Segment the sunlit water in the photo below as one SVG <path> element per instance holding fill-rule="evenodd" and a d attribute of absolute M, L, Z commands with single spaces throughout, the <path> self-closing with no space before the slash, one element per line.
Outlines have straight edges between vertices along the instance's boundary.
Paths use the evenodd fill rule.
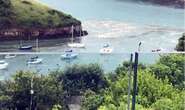
<path fill-rule="evenodd" d="M 8 59 L 4 59 L 4 55 L 2 55 L 0 56 L 0 60 L 4 60 L 9 63 L 8 68 L 4 70 L 0 70 L 0 80 L 10 78 L 10 76 L 16 73 L 16 71 L 22 70 L 25 71 L 36 71 L 40 73 L 41 74 L 47 74 L 51 71 L 58 69 L 64 70 L 67 67 L 76 64 L 85 64 L 96 63 L 100 65 L 101 67 L 105 72 L 106 73 L 113 72 L 117 67 L 123 63 L 123 61 L 129 61 L 130 57 L 130 54 L 128 53 L 121 54 L 103 55 L 93 53 L 89 54 L 86 53 L 82 54 L 83 53 L 79 54 L 77 58 L 72 60 L 65 60 L 61 59 L 61 55 L 59 54 L 38 54 L 39 58 L 43 58 L 43 62 L 40 64 L 27 64 L 27 60 L 28 60 L 32 57 L 37 56 L 32 54 L 22 55 L 17 55 L 17 57 L 16 58 Z M 158 54 L 148 54 L 144 53 L 146 54 L 139 54 L 139 62 L 145 64 L 149 65 L 154 63 L 158 60 L 159 56 Z"/>
<path fill-rule="evenodd" d="M 39 0 L 43 3 L 63 12 L 70 14 L 74 17 L 82 21 L 83 28 L 88 31 L 89 35 L 85 37 L 81 38 L 81 42 L 86 44 L 86 49 L 77 49 L 77 51 L 87 53 L 98 53 L 100 48 L 102 47 L 104 43 L 109 43 L 114 49 L 114 53 L 131 52 L 136 51 L 138 47 L 138 43 L 142 41 L 142 47 L 141 51 L 146 52 L 151 52 L 151 50 L 160 48 L 163 52 L 170 52 L 174 51 L 174 49 L 179 39 L 184 31 L 184 10 L 171 8 L 148 5 L 142 4 L 130 3 L 119 0 Z M 39 40 L 40 51 L 50 51 L 48 52 L 57 51 L 62 52 L 68 48 L 67 43 L 71 39 L 56 39 L 52 40 Z M 13 41 L 9 42 L 2 42 L 0 45 L 0 51 L 18 51 L 17 47 L 19 46 L 19 41 Z M 31 45 L 35 45 L 35 41 L 31 41 Z"/>

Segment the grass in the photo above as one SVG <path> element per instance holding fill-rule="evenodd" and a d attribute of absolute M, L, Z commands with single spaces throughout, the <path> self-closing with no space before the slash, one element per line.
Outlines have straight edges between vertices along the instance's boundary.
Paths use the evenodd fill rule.
<path fill-rule="evenodd" d="M 50 8 L 42 4 L 36 0 L 10 0 L 11 2 L 13 15 L 14 17 L 14 24 L 18 25 L 16 26 L 29 27 L 38 27 L 42 28 L 53 27 L 62 27 L 67 26 L 73 24 L 80 24 L 80 21 L 77 20 L 70 15 L 68 15 L 62 12 L 60 12 L 56 10 Z"/>

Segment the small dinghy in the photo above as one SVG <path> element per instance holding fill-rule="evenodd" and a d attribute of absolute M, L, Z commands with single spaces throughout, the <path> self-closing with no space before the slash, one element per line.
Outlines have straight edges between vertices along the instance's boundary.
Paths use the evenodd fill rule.
<path fill-rule="evenodd" d="M 8 63 L 7 62 L 3 60 L 4 61 L 0 61 L 0 70 L 7 69 L 8 65 Z"/>
<path fill-rule="evenodd" d="M 26 62 L 29 64 L 38 64 L 42 63 L 43 59 L 42 59 L 37 56 L 35 57 L 33 57 Z"/>
<path fill-rule="evenodd" d="M 77 58 L 78 54 L 73 52 L 73 50 L 66 50 L 68 51 L 64 51 L 66 52 L 62 55 L 61 56 L 62 59 L 73 59 Z"/>
<path fill-rule="evenodd" d="M 160 49 L 153 49 L 152 52 L 159 52 L 163 49 L 158 48 Z"/>
<path fill-rule="evenodd" d="M 4 58 L 7 59 L 15 58 L 17 56 L 14 54 L 7 54 L 7 56 L 6 54 Z"/>
<path fill-rule="evenodd" d="M 111 54 L 113 50 L 113 48 L 111 48 L 109 44 L 104 44 L 103 48 L 101 49 L 100 50 L 100 54 L 103 54 L 101 55 L 106 54 Z"/>

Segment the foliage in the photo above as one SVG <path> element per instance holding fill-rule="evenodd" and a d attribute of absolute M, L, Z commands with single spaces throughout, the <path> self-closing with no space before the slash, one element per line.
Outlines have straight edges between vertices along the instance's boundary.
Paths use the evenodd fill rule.
<path fill-rule="evenodd" d="M 178 43 L 176 47 L 176 50 L 179 51 L 185 51 L 185 33 L 183 33 L 182 38 L 181 36 L 178 40 Z"/>
<path fill-rule="evenodd" d="M 101 89 L 105 88 L 107 86 L 107 82 L 103 74 L 103 70 L 101 69 L 99 65 L 95 64 L 90 64 L 88 65 L 74 65 L 68 68 L 63 72 L 65 73 L 60 75 L 62 76 L 59 76 L 60 81 L 63 85 L 65 91 L 66 90 L 69 95 L 80 95 L 88 89 L 92 90 L 93 91 L 97 92 Z"/>
<path fill-rule="evenodd" d="M 51 9 L 35 0 L 0 0 L 0 23 L 2 23 L 0 28 L 6 28 L 6 25 L 9 24 L 14 27 L 15 26 L 22 27 L 22 28 L 26 27 L 31 28 L 29 27 L 42 28 L 46 28 L 50 27 L 52 28 L 59 27 L 70 26 L 73 24 L 81 24 L 81 22 L 77 20 L 70 15 L 68 15 L 62 12 L 56 11 L 58 10 Z M 13 16 L 13 20 L 12 18 Z"/>
<path fill-rule="evenodd" d="M 170 84 L 171 84 L 175 87 L 179 89 L 184 89 L 185 80 L 184 79 L 184 72 L 185 58 L 184 54 L 174 54 L 170 55 L 163 55 L 157 63 L 151 66 L 151 68 L 150 68 L 152 73 L 156 75 L 155 76 L 159 79 L 165 80 L 163 79 L 168 78 Z"/>
<path fill-rule="evenodd" d="M 170 55 L 163 55 L 158 62 L 150 67 L 150 66 L 143 68 L 139 68 L 138 75 L 138 81 L 136 107 L 137 110 L 183 110 L 185 109 L 183 104 L 184 100 L 182 97 L 184 97 L 185 91 L 182 89 L 176 89 L 177 86 L 174 86 L 174 85 L 170 83 L 177 79 L 182 81 L 184 81 L 180 79 L 184 77 L 182 75 L 183 75 L 184 55 L 172 54 Z M 98 110 L 125 110 L 127 107 L 128 75 L 129 67 L 129 63 L 127 62 L 122 64 L 124 65 L 119 67 L 118 67 L 116 72 L 118 72 L 117 75 L 116 79 L 111 77 L 116 77 L 113 75 L 109 75 L 108 77 L 109 83 L 109 87 L 103 90 L 103 92 L 94 94 L 90 96 L 87 96 L 86 99 L 99 95 L 99 96 L 103 96 L 103 101 L 100 101 L 101 105 L 97 104 L 98 106 Z M 180 73 L 181 73 L 181 78 L 177 77 L 179 72 Z M 173 76 L 169 77 L 172 73 L 173 72 Z M 89 100 L 85 100 L 86 102 L 91 101 Z M 91 105 L 88 102 L 87 105 Z M 158 73 L 159 74 L 154 74 L 154 73 Z M 131 93 L 133 92 L 131 89 Z M 89 110 L 89 108 L 86 109 Z"/>
<path fill-rule="evenodd" d="M 11 79 L 6 81 L 0 82 L 0 107 L 6 109 L 10 108 L 13 109 L 24 110 L 30 107 L 31 95 L 30 91 L 31 89 L 35 92 L 32 95 L 32 100 L 33 104 L 32 105 L 33 109 L 46 110 L 44 109 L 63 110 L 68 110 L 68 96 L 76 95 L 80 95 L 88 89 L 93 92 L 97 92 L 106 87 L 107 82 L 103 74 L 103 71 L 98 64 L 90 64 L 88 65 L 75 65 L 71 67 L 67 67 L 65 71 L 57 70 L 52 72 L 47 75 L 39 75 L 39 74 L 27 71 L 28 72 L 20 71 L 18 72 L 14 75 L 13 75 Z M 98 99 L 99 96 L 96 97 L 89 100 L 93 100 L 92 101 L 96 99 L 100 100 L 102 99 Z M 98 100 L 96 104 L 98 104 Z M 33 86 L 30 85 L 32 84 Z"/>
<path fill-rule="evenodd" d="M 116 72 L 112 74 L 105 74 L 100 66 L 96 64 L 82 65 L 75 65 L 68 67 L 64 70 L 57 70 L 50 73 L 46 75 L 40 75 L 36 73 L 19 71 L 9 80 L 0 82 L 0 108 L 11 109 L 25 109 L 29 107 L 31 95 L 30 96 L 31 82 L 32 80 L 33 84 L 33 88 L 34 92 L 33 97 L 33 104 L 35 109 L 43 110 L 47 109 L 58 110 L 68 110 L 68 99 L 71 96 L 82 96 L 82 110 L 125 110 L 127 107 L 128 82 L 129 78 L 127 74 L 129 70 L 128 67 L 129 64 L 123 63 L 123 67 L 119 66 Z M 163 55 L 156 64 L 150 65 L 152 66 L 139 67 L 138 71 L 136 105 L 136 110 L 184 110 L 184 99 L 185 93 L 183 85 L 183 73 L 184 69 L 183 67 L 185 59 L 184 55 L 174 54 L 168 55 Z M 131 77 L 131 88 L 132 88 L 133 79 Z M 131 94 L 134 92 L 131 89 Z"/>
<path fill-rule="evenodd" d="M 87 90 L 85 94 L 84 93 L 84 98 L 82 102 L 82 109 L 85 110 L 97 110 L 97 109 L 101 104 L 103 101 L 103 97 L 102 96 L 97 94 L 94 92 L 90 90 Z"/>
<path fill-rule="evenodd" d="M 123 65 L 119 65 L 116 69 L 115 71 L 116 75 L 119 75 L 117 76 L 122 75 L 124 76 L 129 72 L 130 66 L 131 64 L 131 69 L 132 67 L 133 69 L 134 63 L 130 64 L 130 63 L 131 62 L 126 61 L 121 64 Z M 138 68 L 141 69 L 146 69 L 146 65 L 140 63 L 139 65 L 138 63 Z"/>

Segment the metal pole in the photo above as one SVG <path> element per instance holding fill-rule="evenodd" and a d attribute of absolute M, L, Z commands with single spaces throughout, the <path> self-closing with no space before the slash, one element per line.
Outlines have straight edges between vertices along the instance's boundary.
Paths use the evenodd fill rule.
<path fill-rule="evenodd" d="M 138 54 L 139 53 L 135 52 L 135 57 L 134 70 L 133 84 L 133 92 L 132 105 L 132 110 L 135 110 L 136 97 L 137 87 L 137 76 L 138 62 Z"/>
<path fill-rule="evenodd" d="M 33 77 L 35 76 L 32 76 L 31 81 L 31 85 L 30 96 L 31 94 L 30 101 L 30 110 L 32 110 L 33 100 L 33 96 L 32 95 L 34 94 L 33 87 Z"/>
<path fill-rule="evenodd" d="M 128 97 L 127 101 L 128 105 L 127 109 L 130 110 L 130 92 L 131 84 L 131 80 L 132 66 L 133 54 L 131 54 L 130 60 L 130 64 L 128 78 L 129 76 L 128 83 Z"/>

